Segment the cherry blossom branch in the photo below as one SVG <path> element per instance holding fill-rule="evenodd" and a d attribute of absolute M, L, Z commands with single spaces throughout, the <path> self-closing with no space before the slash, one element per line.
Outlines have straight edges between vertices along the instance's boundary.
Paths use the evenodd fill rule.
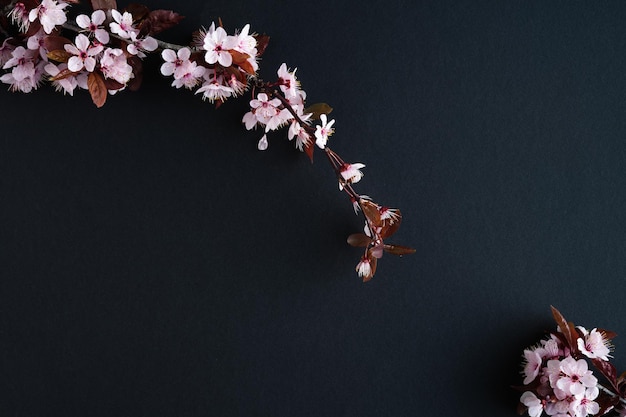
<path fill-rule="evenodd" d="M 258 60 L 268 44 L 269 37 L 251 33 L 249 24 L 233 35 L 228 35 L 220 23 L 199 31 L 191 45 L 184 46 L 166 42 L 152 36 L 178 23 L 183 17 L 172 11 L 147 9 L 144 5 L 132 4 L 118 12 L 116 0 L 90 0 L 94 10 L 91 15 L 79 14 L 74 21 L 68 21 L 66 8 L 79 0 L 12 0 L 2 10 L 20 32 L 10 37 L 10 26 L 0 23 L 1 32 L 5 38 L 0 50 L 0 67 L 7 72 L 0 77 L 0 82 L 8 84 L 11 91 L 30 92 L 38 88 L 45 75 L 57 90 L 73 96 L 75 90 L 88 90 L 95 105 L 102 107 L 109 96 L 125 89 L 138 90 L 142 77 L 142 60 L 148 54 L 160 51 L 163 61 L 160 70 L 163 75 L 173 77 L 172 87 L 192 90 L 219 108 L 227 99 L 241 96 L 251 87 L 250 111 L 244 115 L 242 122 L 248 130 L 261 126 L 265 132 L 256 146 L 261 150 L 268 149 L 268 132 L 288 127 L 287 137 L 313 161 L 315 149 L 322 149 L 337 178 L 339 189 L 347 194 L 356 213 L 362 212 L 365 217 L 364 233 L 353 234 L 347 238 L 350 245 L 364 248 L 364 254 L 355 269 L 364 282 L 372 278 L 376 270 L 377 260 L 386 252 L 397 255 L 413 253 L 415 249 L 383 242 L 398 230 L 402 217 L 400 211 L 375 203 L 370 197 L 358 194 L 352 186 L 363 178 L 363 163 L 348 163 L 326 144 L 335 131 L 334 120 L 327 120 L 332 108 L 323 102 L 305 106 L 306 93 L 302 90 L 293 70 L 282 64 L 277 73 L 277 82 L 265 82 L 258 77 Z M 75 33 L 74 39 L 64 37 L 62 31 Z"/>

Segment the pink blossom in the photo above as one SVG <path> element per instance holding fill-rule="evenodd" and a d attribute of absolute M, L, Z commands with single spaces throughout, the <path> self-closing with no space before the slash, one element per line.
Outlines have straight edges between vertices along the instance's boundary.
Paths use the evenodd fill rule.
<path fill-rule="evenodd" d="M 532 350 L 524 350 L 525 366 L 524 364 L 523 372 L 525 377 L 523 383 L 526 385 L 533 381 L 538 375 L 541 368 L 542 361 L 541 357 L 537 351 L 537 348 Z"/>
<path fill-rule="evenodd" d="M 206 34 L 203 41 L 203 48 L 207 51 L 205 55 L 205 59 L 208 64 L 213 64 L 218 63 L 224 67 L 229 67 L 232 63 L 232 57 L 228 50 L 233 49 L 237 40 L 236 37 L 228 36 L 225 30 L 221 27 L 214 28 L 213 24 Z"/>
<path fill-rule="evenodd" d="M 596 386 L 597 380 L 588 368 L 587 362 L 583 359 L 576 360 L 570 356 L 563 359 L 560 363 L 560 369 L 561 373 L 553 386 L 565 392 L 570 393 L 575 396 L 583 394 L 585 392 L 585 388 L 588 388 Z"/>
<path fill-rule="evenodd" d="M 102 44 L 106 44 L 110 41 L 109 33 L 104 29 L 102 25 L 106 18 L 106 13 L 102 10 L 95 10 L 90 17 L 84 14 L 79 15 L 76 17 L 76 21 L 77 25 L 86 31 L 92 36 L 93 36 Z"/>
<path fill-rule="evenodd" d="M 589 414 L 593 415 L 599 413 L 599 404 L 593 400 L 597 398 L 599 394 L 599 389 L 595 386 L 593 387 L 587 388 L 581 396 L 577 397 L 570 403 L 569 408 L 570 413 L 578 417 L 584 417 Z"/>
<path fill-rule="evenodd" d="M 5 39 L 0 47 L 0 67 L 3 67 L 12 57 L 13 51 L 17 48 L 8 41 L 13 38 L 8 38 L 6 39 Z"/>
<path fill-rule="evenodd" d="M 33 22 L 38 19 L 43 27 L 45 32 L 49 34 L 54 30 L 57 25 L 61 25 L 65 23 L 67 19 L 64 9 L 69 5 L 65 3 L 52 0 L 42 0 L 41 4 L 35 8 L 31 10 L 28 17 L 30 22 Z"/>
<path fill-rule="evenodd" d="M 222 84 L 223 80 L 221 76 L 216 78 L 205 81 L 203 85 L 197 90 L 195 94 L 203 93 L 203 100 L 207 99 L 211 102 L 218 100 L 224 101 L 226 99 L 231 96 L 234 92 L 231 87 Z"/>
<path fill-rule="evenodd" d="M 282 63 L 277 72 L 280 82 L 280 89 L 284 92 L 286 99 L 294 98 L 298 97 L 299 82 L 297 80 L 295 74 L 298 69 L 294 69 L 293 72 L 289 72 L 285 63 Z"/>
<path fill-rule="evenodd" d="M 130 39 L 130 33 L 137 33 L 137 29 L 133 27 L 133 21 L 132 14 L 128 12 L 124 12 L 122 15 L 118 10 L 112 9 L 111 14 L 114 20 L 109 26 L 112 33 L 116 34 L 125 39 Z"/>
<path fill-rule="evenodd" d="M 363 176 L 361 169 L 365 167 L 365 165 L 361 163 L 356 163 L 352 164 L 344 163 L 340 168 L 339 172 L 343 181 L 340 181 L 339 188 L 343 191 L 343 184 L 350 184 L 359 182 Z"/>
<path fill-rule="evenodd" d="M 64 45 L 65 50 L 73 55 L 68 61 L 68 67 L 70 71 L 77 72 L 82 70 L 83 68 L 89 72 L 93 72 L 95 68 L 96 62 L 95 56 L 102 52 L 104 46 L 100 45 L 92 46 L 88 38 L 82 34 L 78 34 L 75 40 L 75 45 L 69 44 Z"/>
<path fill-rule="evenodd" d="M 179 77 L 182 75 L 181 71 L 183 71 L 183 65 L 188 62 L 191 55 L 190 49 L 185 47 L 177 51 L 177 52 L 171 49 L 164 49 L 161 54 L 162 57 L 165 62 L 161 66 L 160 70 L 163 75 L 166 76 L 174 75 L 174 77 Z"/>
<path fill-rule="evenodd" d="M 315 134 L 317 146 L 323 149 L 325 148 L 328 138 L 334 133 L 334 129 L 332 127 L 335 122 L 334 119 L 327 123 L 327 118 L 326 114 L 321 114 L 320 117 L 322 124 L 316 126 L 316 130 Z"/>
<path fill-rule="evenodd" d="M 25 5 L 21 2 L 17 2 L 11 12 L 7 15 L 10 17 L 13 23 L 18 25 L 19 30 L 24 33 L 28 30 L 30 24 L 29 15 L 29 11 L 27 11 Z"/>
<path fill-rule="evenodd" d="M 58 80 L 51 81 L 57 91 L 63 91 L 64 94 L 68 93 L 72 96 L 76 86 L 87 90 L 87 74 L 83 72 L 76 75 L 64 77 Z M 58 66 L 52 63 L 48 63 L 44 68 L 45 72 L 53 77 L 57 76 L 63 70 L 67 69 L 67 64 L 63 63 L 58 65 Z"/>
<path fill-rule="evenodd" d="M 528 413 L 530 417 L 539 417 L 542 413 L 544 409 L 544 402 L 536 397 L 534 393 L 529 391 L 525 391 L 521 396 L 520 400 L 528 409 Z"/>
<path fill-rule="evenodd" d="M 288 134 L 288 139 L 291 140 L 295 137 L 297 141 L 295 143 L 297 148 L 301 151 L 303 151 L 303 147 L 309 145 L 311 141 L 311 137 L 305 128 L 299 122 L 294 119 L 291 123 L 289 127 Z M 301 117 L 305 122 L 310 117 L 310 113 L 306 115 Z"/>
<path fill-rule="evenodd" d="M 37 33 L 29 37 L 27 41 L 27 48 L 34 51 L 38 51 L 40 56 L 43 61 L 48 61 L 47 54 L 48 52 L 44 45 L 44 42 L 46 35 L 42 28 Z"/>
<path fill-rule="evenodd" d="M 250 105 L 258 122 L 266 126 L 266 132 L 270 130 L 274 130 L 287 121 L 290 116 L 287 109 L 278 109 L 281 104 L 279 99 L 275 98 L 270 100 L 266 93 L 259 93 L 256 99 L 250 100 Z"/>
<path fill-rule="evenodd" d="M 595 328 L 589 332 L 583 327 L 579 326 L 578 328 L 583 334 L 583 338 L 577 338 L 577 345 L 582 354 L 592 359 L 599 358 L 605 361 L 609 361 L 608 357 L 610 352 L 609 341 L 604 336 L 604 335 Z"/>
<path fill-rule="evenodd" d="M 257 42 L 255 37 L 250 35 L 249 34 L 250 25 L 246 24 L 242 29 L 241 32 L 234 36 L 234 39 L 232 48 L 242 53 L 255 57 L 257 53 Z"/>
<path fill-rule="evenodd" d="M 150 52 L 156 50 L 158 46 L 157 40 L 149 36 L 141 39 L 137 38 L 137 32 L 130 32 L 130 38 L 131 42 L 127 46 L 127 50 L 129 54 L 136 55 L 141 58 L 145 58 L 146 56 L 144 52 Z"/>
<path fill-rule="evenodd" d="M 106 48 L 104 51 L 100 61 L 100 68 L 105 78 L 112 79 L 123 85 L 127 84 L 130 79 L 134 77 L 133 72 L 133 68 L 127 62 L 126 56 L 122 50 L 118 48 Z"/>
<path fill-rule="evenodd" d="M 365 256 L 363 256 L 360 261 L 355 268 L 357 273 L 359 277 L 363 278 L 365 280 L 369 279 L 373 275 L 372 272 L 373 272 L 371 263 L 369 259 Z"/>

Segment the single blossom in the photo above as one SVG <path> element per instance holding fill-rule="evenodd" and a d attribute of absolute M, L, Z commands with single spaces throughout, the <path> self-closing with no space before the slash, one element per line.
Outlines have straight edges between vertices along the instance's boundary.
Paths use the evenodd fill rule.
<path fill-rule="evenodd" d="M 137 29 L 133 27 L 133 18 L 131 13 L 125 11 L 122 15 L 118 10 L 112 9 L 111 14 L 115 22 L 111 22 L 109 26 L 112 33 L 116 34 L 121 37 L 125 39 L 131 39 L 131 33 L 137 34 Z"/>
<path fill-rule="evenodd" d="M 533 392 L 527 391 L 521 395 L 520 401 L 528 408 L 528 413 L 530 417 L 539 417 L 542 413 L 544 409 L 544 402 L 538 398 Z"/>
<path fill-rule="evenodd" d="M 63 25 L 67 20 L 66 14 L 64 10 L 69 4 L 62 2 L 58 2 L 54 0 L 42 0 L 42 2 L 35 8 L 30 11 L 29 16 L 29 21 L 33 22 L 38 19 L 47 34 L 49 34 L 54 30 L 57 25 Z"/>
<path fill-rule="evenodd" d="M 583 338 L 577 338 L 577 345 L 582 354 L 592 359 L 599 358 L 605 361 L 609 361 L 608 357 L 610 352 L 609 342 L 600 331 L 594 328 L 589 332 L 583 327 L 579 326 L 578 328 L 583 334 Z"/>
<path fill-rule="evenodd" d="M 595 387 L 598 381 L 588 369 L 587 362 L 583 359 L 576 360 L 572 357 L 568 356 L 560 362 L 560 373 L 553 386 L 567 393 L 569 393 L 575 396 L 583 394 L 586 388 Z"/>
<path fill-rule="evenodd" d="M 104 29 L 102 25 L 106 19 L 106 13 L 102 10 L 95 10 L 90 17 L 84 14 L 81 14 L 76 17 L 76 21 L 77 25 L 85 31 L 89 33 L 89 36 L 93 36 L 96 40 L 102 44 L 106 44 L 110 41 L 109 33 Z"/>
<path fill-rule="evenodd" d="M 288 71 L 287 67 L 285 63 L 282 63 L 277 72 L 280 82 L 280 88 L 283 92 L 285 94 L 285 98 L 289 100 L 298 97 L 299 83 L 296 78 L 295 74 L 298 69 L 294 69 L 292 72 Z"/>
<path fill-rule="evenodd" d="M 320 117 L 322 124 L 316 126 L 316 130 L 315 134 L 317 146 L 323 149 L 325 148 L 328 138 L 334 133 L 334 129 L 332 127 L 335 122 L 334 119 L 329 122 L 327 120 L 327 114 L 321 114 Z"/>
<path fill-rule="evenodd" d="M 203 93 L 203 100 L 207 99 L 212 102 L 219 100 L 223 101 L 230 97 L 234 92 L 230 86 L 223 85 L 221 76 L 210 80 L 205 81 L 203 85 L 197 90 L 195 94 Z"/>
<path fill-rule="evenodd" d="M 358 275 L 360 277 L 365 281 L 370 280 L 373 275 L 373 271 L 372 264 L 370 260 L 367 256 L 363 256 L 360 261 L 355 268 Z"/>
<path fill-rule="evenodd" d="M 232 55 L 227 51 L 234 48 L 236 41 L 236 37 L 228 36 L 225 30 L 221 27 L 218 27 L 213 30 L 210 29 L 205 35 L 203 43 L 203 48 L 207 51 L 205 55 L 205 59 L 208 64 L 213 64 L 217 63 L 224 67 L 229 67 L 232 63 Z"/>
<path fill-rule="evenodd" d="M 24 33 L 28 30 L 30 23 L 29 16 L 29 12 L 23 2 L 18 2 L 11 11 L 8 16 L 9 16 L 14 24 L 18 25 L 19 30 Z"/>
<path fill-rule="evenodd" d="M 183 66 L 188 62 L 191 55 L 191 52 L 189 48 L 184 47 L 177 51 L 177 52 L 171 49 L 164 49 L 161 54 L 162 57 L 165 62 L 161 65 L 160 72 L 165 76 L 169 76 L 174 75 L 175 78 L 180 77 L 184 71 Z"/>
<path fill-rule="evenodd" d="M 523 383 L 528 384 L 534 380 L 538 375 L 541 368 L 542 363 L 542 359 L 540 355 L 536 349 L 530 350 L 526 349 L 524 352 L 525 363 L 523 371 L 525 377 Z"/>
<path fill-rule="evenodd" d="M 339 186 L 340 190 L 344 190 L 343 189 L 344 184 L 350 184 L 359 182 L 363 176 L 361 169 L 365 167 L 365 165 L 361 163 L 356 163 L 352 164 L 344 163 L 340 168 L 340 174 L 342 181 L 340 181 Z"/>
<path fill-rule="evenodd" d="M 61 91 L 65 94 L 73 95 L 74 90 L 78 87 L 85 89 L 87 89 L 87 74 L 83 72 L 75 75 L 65 76 L 57 80 L 56 79 L 52 81 L 52 85 L 55 87 L 56 91 Z M 67 64 L 63 63 L 59 64 L 58 66 L 52 63 L 48 63 L 44 68 L 45 72 L 54 78 L 67 68 Z"/>
<path fill-rule="evenodd" d="M 149 52 L 156 50 L 158 46 L 157 40 L 149 36 L 139 39 L 136 32 L 130 32 L 130 38 L 131 42 L 127 46 L 127 50 L 129 54 L 136 55 L 141 58 L 146 58 L 144 51 Z"/>
<path fill-rule="evenodd" d="M 69 44 L 64 45 L 65 50 L 74 56 L 70 57 L 68 61 L 68 69 L 74 72 L 80 71 L 84 68 L 87 72 L 93 72 L 97 61 L 95 57 L 103 50 L 103 45 L 97 45 L 93 46 L 87 37 L 80 33 L 75 40 L 75 45 Z"/>

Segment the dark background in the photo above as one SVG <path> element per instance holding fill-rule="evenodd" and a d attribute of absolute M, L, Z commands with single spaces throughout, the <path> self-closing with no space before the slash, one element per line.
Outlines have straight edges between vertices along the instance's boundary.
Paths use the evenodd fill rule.
<path fill-rule="evenodd" d="M 172 1 L 145 1 L 148 7 L 174 9 L 187 17 L 179 27 L 161 35 L 161 39 L 184 44 L 192 31 L 221 17 L 230 34 L 247 23 L 272 37 L 259 74 L 269 81 L 282 61 L 295 68 L 311 103 L 325 100 L 335 108 L 336 132 L 329 144 L 349 161 L 367 163 L 366 176 L 355 188 L 384 204 L 403 209 L 404 223 L 392 241 L 416 247 L 416 254 L 399 259 L 385 255 L 373 280 L 363 285 L 353 270 L 362 252 L 345 244 L 346 236 L 363 228 L 320 153 L 313 165 L 287 141 L 285 132 L 272 134 L 267 152 L 255 150 L 261 131 L 247 132 L 240 123 L 248 98 L 229 102 L 217 110 L 189 92 L 173 90 L 159 72 L 159 59 L 147 59 L 143 90 L 111 96 L 103 109 L 95 109 L 85 91 L 67 98 L 45 86 L 33 94 L 0 93 L 0 416 L 515 416 L 522 350 L 553 328 L 549 306 L 554 305 L 575 324 L 626 332 L 624 300 L 626 203 L 626 32 L 625 2 L 465 1 L 308 2 Z M 617 337 L 614 364 L 626 370 L 626 340 Z"/>

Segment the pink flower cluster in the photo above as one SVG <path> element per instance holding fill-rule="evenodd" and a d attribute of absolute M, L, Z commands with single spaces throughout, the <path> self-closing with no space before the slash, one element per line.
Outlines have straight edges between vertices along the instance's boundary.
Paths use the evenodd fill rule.
<path fill-rule="evenodd" d="M 229 98 L 239 96 L 247 90 L 249 78 L 254 77 L 258 68 L 258 53 L 256 36 L 250 34 L 250 24 L 245 25 L 241 32 L 229 36 L 222 27 L 216 27 L 213 22 L 207 31 L 201 31 L 196 43 L 192 48 L 185 47 L 178 50 L 166 49 L 162 50 L 162 57 L 165 62 L 161 67 L 161 73 L 166 76 L 174 76 L 172 86 L 179 88 L 184 87 L 188 89 L 192 89 L 201 84 L 194 94 L 202 94 L 202 98 L 220 104 Z"/>
<path fill-rule="evenodd" d="M 539 417 L 545 412 L 548 416 L 565 417 L 585 417 L 589 415 L 605 415 L 619 404 L 619 386 L 621 382 L 617 380 L 613 366 L 608 362 L 610 350 L 609 338 L 613 336 L 611 332 L 595 329 L 588 331 L 583 327 L 576 327 L 565 320 L 558 310 L 553 307 L 553 313 L 558 325 L 557 330 L 537 345 L 525 350 L 522 373 L 524 377 L 520 404 L 528 413 L 530 417 Z M 602 386 L 589 367 L 590 361 L 608 381 L 615 393 Z"/>
<path fill-rule="evenodd" d="M 296 70 L 290 71 L 284 62 L 277 71 L 278 81 L 273 85 L 267 86 L 271 88 L 276 86 L 280 89 L 281 93 L 269 91 L 260 92 L 250 102 L 251 110 L 245 114 L 242 120 L 246 129 L 250 130 L 259 126 L 263 127 L 265 132 L 258 144 L 259 150 L 266 150 L 268 145 L 267 133 L 289 124 L 288 135 L 289 140 L 296 139 L 295 146 L 301 151 L 312 146 L 313 140 L 320 149 L 324 149 L 330 136 L 335 132 L 333 127 L 335 120 L 328 121 L 327 115 L 323 112 L 319 116 L 320 124 L 316 126 L 312 134 L 310 126 L 313 119 L 313 113 L 308 112 L 305 106 L 306 92 L 300 88 L 300 84 L 295 75 Z"/>
<path fill-rule="evenodd" d="M 27 10 L 23 3 L 17 3 L 9 15 L 25 34 L 26 40 L 26 48 L 19 44 L 19 39 L 9 38 L 5 40 L 0 55 L 0 66 L 9 72 L 0 77 L 0 81 L 10 85 L 10 90 L 28 92 L 37 88 L 46 75 L 58 91 L 72 95 L 77 87 L 101 96 L 97 99 L 104 101 L 103 92 L 113 94 L 124 89 L 135 76 L 136 59 L 146 57 L 145 52 L 154 51 L 158 46 L 158 41 L 150 36 L 140 36 L 140 29 L 134 25 L 132 14 L 126 12 L 122 13 L 114 9 L 109 10 L 110 17 L 102 10 L 95 10 L 90 16 L 83 14 L 76 17 L 77 29 L 81 32 L 72 40 L 59 36 L 57 27 L 67 22 L 66 11 L 67 3 L 50 0 L 43 0 L 39 5 L 31 10 Z M 89 82 L 90 75 L 95 82 Z M 113 40 L 110 33 L 117 37 Z"/>

